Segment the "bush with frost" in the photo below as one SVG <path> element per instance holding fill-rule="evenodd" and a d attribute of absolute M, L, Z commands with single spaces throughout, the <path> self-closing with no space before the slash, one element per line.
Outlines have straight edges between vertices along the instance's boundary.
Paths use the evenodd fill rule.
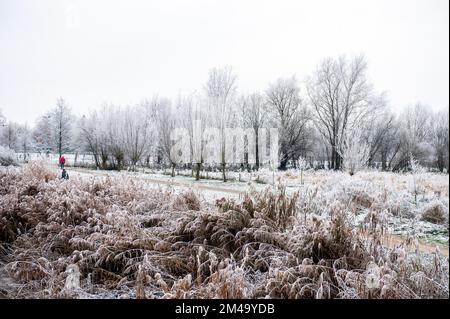
<path fill-rule="evenodd" d="M 16 156 L 14 151 L 11 149 L 0 145 L 0 166 L 17 166 Z"/>
<path fill-rule="evenodd" d="M 448 220 L 448 208 L 447 208 L 443 205 L 441 201 L 436 200 L 429 203 L 429 204 L 424 207 L 421 216 L 421 220 L 429 222 L 435 224 L 443 224 L 447 222 Z"/>

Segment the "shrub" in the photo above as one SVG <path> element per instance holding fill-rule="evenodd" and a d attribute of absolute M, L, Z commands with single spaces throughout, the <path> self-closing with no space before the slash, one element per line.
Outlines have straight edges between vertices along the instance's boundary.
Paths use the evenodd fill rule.
<path fill-rule="evenodd" d="M 424 208 L 422 213 L 421 220 L 429 222 L 435 224 L 443 224 L 447 221 L 448 217 L 448 209 L 439 201 L 433 201 Z"/>
<path fill-rule="evenodd" d="M 15 154 L 13 150 L 2 146 L 0 144 L 0 166 L 17 166 L 17 163 Z"/>

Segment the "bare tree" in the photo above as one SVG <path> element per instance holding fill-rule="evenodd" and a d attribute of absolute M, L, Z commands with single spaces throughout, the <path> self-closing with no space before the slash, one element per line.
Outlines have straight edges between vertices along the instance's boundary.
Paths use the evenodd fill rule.
<path fill-rule="evenodd" d="M 146 129 L 146 137 L 147 141 L 144 152 L 143 156 L 145 157 L 145 163 L 148 167 L 150 164 L 150 160 L 156 152 L 158 145 L 157 137 L 158 135 L 157 128 L 158 130 L 158 117 L 157 113 L 159 105 L 158 98 L 159 97 L 155 97 L 151 100 L 145 99 L 140 103 L 139 108 L 143 113 L 141 116 L 145 117 Z"/>
<path fill-rule="evenodd" d="M 93 156 L 96 168 L 100 168 L 105 169 L 106 167 L 107 155 L 105 154 L 106 150 L 105 146 L 102 147 L 102 142 L 105 143 L 107 142 L 101 140 L 102 136 L 102 132 L 101 131 L 103 127 L 102 123 L 99 119 L 97 111 L 92 111 L 89 115 L 89 117 L 85 116 L 81 117 L 78 123 L 78 133 L 77 138 L 79 141 L 79 147 L 84 150 L 88 152 Z"/>
<path fill-rule="evenodd" d="M 386 109 L 382 109 L 379 113 L 375 111 L 371 116 L 369 114 L 370 120 L 366 122 L 364 128 L 366 133 L 364 137 L 370 149 L 368 165 L 371 166 L 379 154 L 380 160 L 382 164 L 382 169 L 386 171 L 388 145 L 392 140 L 397 131 L 398 128 L 395 116 Z"/>
<path fill-rule="evenodd" d="M 401 140 L 399 136 L 400 124 L 397 118 L 392 114 L 387 114 L 386 121 L 385 123 L 380 122 L 375 134 L 382 137 L 380 143 L 379 151 L 380 153 L 380 159 L 383 171 L 392 169 L 394 161 L 395 161 L 401 148 Z M 372 145 L 372 149 L 374 148 Z"/>
<path fill-rule="evenodd" d="M 172 111 L 170 101 L 164 99 L 160 101 L 158 109 L 158 118 L 159 146 L 162 153 L 166 161 L 170 164 L 171 168 L 171 176 L 175 178 L 175 168 L 177 164 L 172 153 L 173 142 L 171 133 L 172 134 L 176 126 L 176 118 Z"/>
<path fill-rule="evenodd" d="M 179 121 L 180 126 L 186 129 L 189 135 L 189 147 L 193 176 L 195 170 L 195 179 L 200 180 L 201 176 L 200 174 L 204 160 L 205 142 L 203 134 L 205 131 L 208 120 L 205 104 L 206 105 L 205 101 L 198 94 L 191 94 L 190 96 L 184 97 L 179 97 L 177 104 L 177 112 L 180 116 Z"/>
<path fill-rule="evenodd" d="M 344 56 L 336 60 L 330 58 L 323 61 L 315 73 L 308 81 L 307 90 L 310 103 L 314 110 L 314 118 L 316 126 L 321 134 L 325 137 L 329 144 L 331 149 L 331 168 L 336 169 L 340 169 L 341 159 L 338 151 L 339 137 L 345 136 L 346 130 L 366 119 L 367 115 L 375 109 L 384 100 L 382 95 L 376 95 L 373 90 L 372 85 L 368 82 L 366 74 L 367 68 L 367 64 L 364 56 L 358 56 L 349 61 Z"/>
<path fill-rule="evenodd" d="M 434 149 L 435 157 L 436 164 L 439 171 L 443 172 L 445 167 L 448 174 L 449 162 L 449 116 L 448 109 L 437 112 L 433 117 L 431 136 L 431 143 Z"/>
<path fill-rule="evenodd" d="M 266 92 L 267 102 L 272 116 L 272 120 L 279 130 L 280 148 L 281 157 L 280 162 L 279 169 L 285 170 L 290 159 L 294 160 L 296 155 L 306 146 L 309 138 L 309 129 L 308 125 L 311 119 L 311 115 L 307 108 L 302 105 L 299 94 L 300 90 L 294 77 L 287 79 L 279 79 L 274 83 L 270 84 Z"/>
<path fill-rule="evenodd" d="M 411 156 L 423 165 L 428 161 L 430 161 L 430 154 L 433 154 L 431 144 L 429 143 L 431 135 L 431 113 L 427 107 L 419 103 L 412 107 L 408 106 L 401 115 L 400 129 L 399 133 L 400 147 L 393 170 L 401 170 L 410 167 L 410 160 Z"/>
<path fill-rule="evenodd" d="M 211 123 L 219 129 L 221 167 L 224 182 L 227 182 L 226 173 L 226 137 L 225 130 L 233 118 L 234 114 L 233 104 L 236 91 L 236 80 L 237 78 L 231 67 L 226 67 L 222 68 L 214 68 L 210 70 L 208 80 L 205 86 L 205 89 L 208 100 L 208 107 L 210 114 Z"/>
<path fill-rule="evenodd" d="M 111 155 L 113 163 L 113 167 L 120 171 L 124 167 L 125 163 L 125 159 L 126 153 L 125 144 L 124 121 L 123 112 L 122 108 L 114 105 L 110 105 L 105 107 L 103 117 L 104 117 L 105 125 L 102 140 L 106 140 L 107 150 Z"/>
<path fill-rule="evenodd" d="M 144 155 L 148 148 L 151 141 L 150 118 L 146 116 L 145 109 L 138 106 L 133 107 L 128 107 L 124 110 L 123 117 L 125 146 L 127 155 L 134 170 L 137 164 Z"/>
<path fill-rule="evenodd" d="M 247 147 L 254 147 L 255 151 L 255 164 L 257 171 L 260 166 L 259 141 L 259 132 L 264 126 L 267 120 L 268 116 L 268 110 L 267 103 L 264 98 L 264 96 L 258 93 L 253 93 L 246 96 L 241 97 L 241 105 L 243 121 L 244 126 L 252 129 L 254 134 L 254 145 L 247 145 Z M 249 142 L 247 139 L 247 143 Z"/>
<path fill-rule="evenodd" d="M 18 146 L 20 150 L 23 154 L 23 160 L 26 161 L 30 151 L 33 145 L 32 142 L 31 130 L 29 128 L 27 124 L 26 124 L 19 126 Z"/>
<path fill-rule="evenodd" d="M 0 145 L 1 144 L 6 146 L 9 148 L 14 150 L 18 150 L 19 134 L 19 130 L 20 126 L 16 123 L 12 122 L 9 122 L 5 124 L 1 127 Z"/>
<path fill-rule="evenodd" d="M 58 153 L 59 157 L 70 149 L 71 137 L 71 124 L 73 120 L 70 108 L 66 102 L 63 98 L 58 98 L 56 103 L 56 107 L 49 113 L 52 132 L 52 139 L 53 149 Z"/>
<path fill-rule="evenodd" d="M 124 108 L 112 105 L 103 104 L 99 112 L 95 111 L 91 112 L 88 117 L 84 116 L 78 121 L 78 133 L 74 135 L 78 141 L 76 144 L 92 153 L 95 161 L 96 166 L 104 169 L 111 166 L 120 170 L 126 165 L 130 165 L 134 170 L 138 163 L 145 159 L 148 163 L 151 152 L 155 149 L 157 144 L 156 137 L 156 108 L 159 107 L 160 100 L 156 98 L 151 101 L 145 100 L 137 105 L 131 106 Z"/>
<path fill-rule="evenodd" d="M 49 151 L 53 149 L 52 131 L 52 127 L 50 117 L 50 111 L 44 115 L 38 118 L 34 126 L 32 133 L 33 140 L 38 151 Z"/>

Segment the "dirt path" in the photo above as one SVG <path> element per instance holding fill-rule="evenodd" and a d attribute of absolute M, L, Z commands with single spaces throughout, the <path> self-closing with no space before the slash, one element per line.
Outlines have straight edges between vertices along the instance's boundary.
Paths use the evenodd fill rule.
<path fill-rule="evenodd" d="M 430 253 L 436 252 L 436 249 L 438 249 L 439 253 L 445 257 L 449 257 L 449 247 L 441 245 L 435 244 L 437 245 L 433 245 L 419 241 L 418 246 L 418 248 L 421 252 Z M 383 242 L 386 246 L 391 247 L 399 246 L 401 244 L 405 242 L 405 239 L 399 236 L 391 234 L 386 234 L 385 236 L 384 234 Z M 414 246 L 413 249 L 415 249 Z"/>
<path fill-rule="evenodd" d="M 198 184 L 194 182 L 190 183 L 171 180 L 166 180 L 156 179 L 140 175 L 136 175 L 126 174 L 126 176 L 132 177 L 141 180 L 155 184 L 160 185 L 160 184 L 174 186 L 190 188 L 195 187 L 199 189 L 220 192 L 224 193 L 228 193 L 240 195 L 246 193 L 241 190 L 211 186 L 206 185 Z M 70 168 L 71 171 L 74 171 L 87 174 L 93 175 L 110 176 L 114 176 L 104 171 L 99 171 L 77 168 Z"/>
<path fill-rule="evenodd" d="M 140 175 L 136 175 L 126 174 L 126 176 L 132 177 L 151 183 L 159 185 L 167 185 L 181 187 L 191 188 L 195 185 L 196 188 L 203 190 L 242 195 L 246 192 L 242 190 L 197 184 L 177 181 L 171 180 L 164 180 L 151 178 L 144 176 Z M 426 253 L 431 253 L 436 252 L 436 246 L 441 254 L 446 257 L 449 257 L 449 247 L 442 245 L 437 244 L 433 245 L 419 241 L 419 250 Z M 392 234 L 385 234 L 383 240 L 383 244 L 387 246 L 392 248 L 401 244 L 405 242 L 405 239 L 400 236 Z M 70 170 L 75 171 L 82 173 L 92 175 L 113 176 L 107 172 L 91 170 L 80 168 L 70 168 Z"/>

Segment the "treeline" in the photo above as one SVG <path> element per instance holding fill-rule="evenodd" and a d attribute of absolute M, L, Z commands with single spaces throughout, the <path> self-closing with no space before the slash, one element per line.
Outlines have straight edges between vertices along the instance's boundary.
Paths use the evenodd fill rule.
<path fill-rule="evenodd" d="M 2 119 L 0 144 L 22 153 L 41 152 L 92 154 L 96 167 L 103 169 L 122 169 L 127 167 L 163 165 L 175 168 L 178 164 L 171 158 L 170 151 L 174 143 L 170 135 L 175 127 L 184 127 L 189 133 L 190 149 L 193 153 L 194 123 L 201 123 L 201 129 L 211 126 L 219 128 L 221 150 L 225 149 L 224 128 L 240 127 L 253 129 L 256 138 L 252 145 L 246 145 L 246 149 L 253 148 L 258 155 L 258 132 L 263 128 L 278 128 L 279 136 L 279 169 L 302 166 L 306 162 L 308 167 L 336 169 L 348 168 L 350 161 L 384 170 L 400 171 L 408 168 L 412 158 L 428 168 L 448 172 L 449 125 L 447 109 L 437 112 L 422 104 L 403 107 L 401 112 L 395 112 L 393 106 L 388 104 L 385 93 L 377 92 L 367 76 L 367 65 L 364 55 L 350 58 L 343 57 L 326 59 L 301 83 L 294 77 L 276 79 L 260 92 L 243 93 L 238 91 L 237 77 L 231 67 L 210 69 L 206 83 L 198 92 L 171 100 L 157 96 L 132 106 L 122 106 L 106 104 L 80 117 L 73 115 L 68 103 L 62 98 L 58 99 L 55 107 L 39 118 L 32 128 Z M 217 167 L 221 169 L 226 180 L 225 171 L 230 168 L 223 151 Z M 203 164 L 201 161 L 187 165 L 199 174 Z M 263 164 L 258 161 L 252 165 L 241 164 L 241 168 L 257 169 Z"/>

